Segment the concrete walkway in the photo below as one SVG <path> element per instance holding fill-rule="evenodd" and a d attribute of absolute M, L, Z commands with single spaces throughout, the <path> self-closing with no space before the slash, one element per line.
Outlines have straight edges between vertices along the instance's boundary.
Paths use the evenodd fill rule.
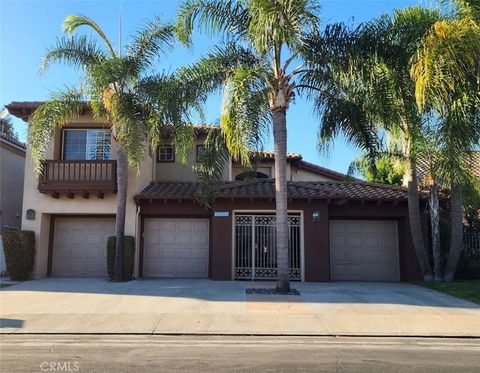
<path fill-rule="evenodd" d="M 480 336 L 480 306 L 436 291 L 405 283 L 294 283 L 294 288 L 300 291 L 301 296 L 246 295 L 245 288 L 273 287 L 274 283 L 222 282 L 206 280 L 168 280 L 162 279 L 138 280 L 125 283 L 110 283 L 100 279 L 70 279 L 51 278 L 32 281 L 0 289 L 0 333 L 133 333 L 156 334 L 168 333 L 231 334 L 340 335 L 443 336 Z"/>

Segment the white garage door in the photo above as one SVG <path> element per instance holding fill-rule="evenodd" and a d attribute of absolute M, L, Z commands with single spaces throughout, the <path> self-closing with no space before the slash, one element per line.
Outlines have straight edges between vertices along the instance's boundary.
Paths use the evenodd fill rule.
<path fill-rule="evenodd" d="M 396 221 L 349 221 L 337 220 L 330 222 L 330 257 L 331 279 L 347 281 L 353 280 L 366 281 L 399 281 L 398 237 Z"/>
<path fill-rule="evenodd" d="M 53 247 L 53 252 L 52 275 L 66 277 L 107 277 L 106 254 L 106 248 L 108 237 L 114 235 L 115 229 L 115 220 L 112 218 L 69 218 L 64 217 L 55 219 L 55 229 Z"/>
<path fill-rule="evenodd" d="M 208 219 L 169 219 L 151 218 L 145 220 L 144 247 L 144 277 L 183 277 L 187 278 L 196 277 L 204 278 L 208 277 L 209 230 L 209 223 Z"/>

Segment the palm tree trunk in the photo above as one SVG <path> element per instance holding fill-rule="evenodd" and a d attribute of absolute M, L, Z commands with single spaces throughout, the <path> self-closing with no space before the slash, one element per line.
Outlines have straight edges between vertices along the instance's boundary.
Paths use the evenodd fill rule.
<path fill-rule="evenodd" d="M 126 155 L 122 145 L 118 143 L 117 160 L 117 202 L 116 223 L 115 232 L 116 238 L 115 261 L 114 274 L 113 281 L 124 281 L 124 241 L 125 229 L 126 207 L 127 198 L 128 178 L 128 163 Z"/>
<path fill-rule="evenodd" d="M 423 277 L 424 281 L 432 281 L 433 278 L 431 268 L 427 254 L 422 229 L 419 201 L 418 185 L 416 167 L 416 159 L 410 158 L 408 165 L 407 176 L 408 190 L 407 192 L 409 221 L 413 244 Z"/>
<path fill-rule="evenodd" d="M 458 263 L 463 245 L 463 224 L 462 201 L 462 195 L 461 188 L 456 184 L 452 184 L 451 197 L 451 239 L 448 258 L 446 265 L 444 278 L 446 282 L 450 282 L 454 280 L 455 273 Z"/>
<path fill-rule="evenodd" d="M 276 239 L 277 261 L 277 283 L 276 288 L 278 292 L 287 293 L 290 291 L 289 269 L 288 244 L 288 218 L 287 193 L 286 164 L 287 136 L 286 119 L 286 108 L 279 108 L 273 111 L 273 128 L 274 144 L 275 166 L 275 186 L 276 208 Z"/>
<path fill-rule="evenodd" d="M 432 248 L 434 263 L 434 279 L 437 283 L 442 281 L 442 264 L 440 246 L 440 233 L 439 220 L 440 222 L 439 213 L 439 187 L 435 182 L 430 188 L 430 206 L 429 210 L 430 214 L 430 219 L 432 242 Z"/>

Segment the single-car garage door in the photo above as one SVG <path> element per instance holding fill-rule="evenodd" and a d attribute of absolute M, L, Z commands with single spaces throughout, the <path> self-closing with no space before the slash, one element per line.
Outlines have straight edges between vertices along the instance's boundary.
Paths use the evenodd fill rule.
<path fill-rule="evenodd" d="M 115 231 L 115 222 L 114 218 L 79 218 L 55 217 L 54 233 L 53 252 L 52 275 L 66 277 L 107 277 L 106 258 L 106 250 L 107 240 L 109 236 L 113 236 Z"/>
<path fill-rule="evenodd" d="M 399 281 L 398 237 L 396 221 L 362 221 L 330 220 L 330 257 L 331 279 L 346 281 L 355 280 L 362 281 Z"/>
<path fill-rule="evenodd" d="M 208 277 L 209 229 L 209 223 L 208 219 L 176 219 L 150 218 L 145 220 L 144 243 L 144 271 L 143 275 L 146 277 L 183 277 L 188 278 L 197 277 L 204 278 Z"/>

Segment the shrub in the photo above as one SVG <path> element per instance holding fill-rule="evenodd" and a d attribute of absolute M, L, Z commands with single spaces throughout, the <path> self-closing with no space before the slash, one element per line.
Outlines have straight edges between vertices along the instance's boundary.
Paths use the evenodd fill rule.
<path fill-rule="evenodd" d="M 480 251 L 476 251 L 465 247 L 462 251 L 457 269 L 455 275 L 455 279 L 480 279 Z"/>
<path fill-rule="evenodd" d="M 134 237 L 130 236 L 124 236 L 124 280 L 128 281 L 133 279 L 134 260 L 135 248 L 135 241 Z M 113 279 L 114 274 L 116 243 L 116 236 L 112 236 L 108 238 L 107 247 L 107 259 L 108 275 L 110 279 Z"/>
<path fill-rule="evenodd" d="M 7 271 L 10 278 L 15 281 L 24 281 L 30 279 L 33 271 L 35 258 L 35 234 L 33 231 L 15 230 L 4 231 L 2 237 Z"/>

